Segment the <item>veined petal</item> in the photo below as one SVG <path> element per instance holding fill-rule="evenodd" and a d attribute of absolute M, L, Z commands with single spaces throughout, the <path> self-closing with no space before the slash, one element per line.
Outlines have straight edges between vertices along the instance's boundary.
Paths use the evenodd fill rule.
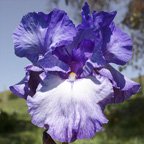
<path fill-rule="evenodd" d="M 66 46 L 61 46 L 63 47 L 56 47 L 54 51 L 51 53 L 59 58 L 58 59 L 66 63 L 66 64 L 70 64 L 72 60 L 72 55 L 71 54 L 72 48 L 69 47 L 71 46 L 64 47 Z"/>
<path fill-rule="evenodd" d="M 64 11 L 55 9 L 54 11 L 50 13 L 51 15 L 51 19 L 47 33 L 48 38 L 49 37 L 50 45 L 51 49 L 53 47 L 63 46 L 64 44 L 64 46 L 70 43 L 73 39 L 73 38 L 76 34 L 76 30 L 75 26 Z"/>
<path fill-rule="evenodd" d="M 81 75 L 81 77 L 85 77 L 91 74 L 92 73 L 94 68 L 100 68 L 106 65 L 106 61 L 104 56 L 103 55 L 102 50 L 101 52 L 102 40 L 98 38 L 99 39 L 95 39 L 95 45 L 91 55 L 90 56 L 85 63 L 84 68 L 83 66 L 83 71 Z"/>
<path fill-rule="evenodd" d="M 91 57 L 92 54 L 95 47 L 95 36 L 94 32 L 90 29 L 85 29 L 87 30 L 80 30 L 74 38 L 72 43 L 70 45 L 63 47 L 65 46 L 55 48 L 55 50 L 51 53 L 56 56 L 57 56 L 59 60 L 63 61 L 64 63 L 69 65 L 71 68 L 71 70 L 75 72 L 80 74 L 82 70 L 82 68 L 86 60 Z"/>
<path fill-rule="evenodd" d="M 85 2 L 84 6 L 82 8 L 82 14 L 81 12 L 82 18 L 82 24 L 79 25 L 78 28 L 79 29 L 92 28 L 93 30 L 97 30 L 110 25 L 112 22 L 117 12 L 116 11 L 110 12 L 99 11 L 101 12 L 94 11 L 91 15 L 90 11 L 89 6 L 87 2 Z"/>
<path fill-rule="evenodd" d="M 85 24 L 91 19 L 90 9 L 88 4 L 89 3 L 85 2 L 83 7 L 82 8 L 82 13 L 81 11 L 82 19 L 82 23 Z"/>
<path fill-rule="evenodd" d="M 67 15 L 64 11 L 54 9 L 51 13 L 47 14 L 45 14 L 41 12 L 37 13 L 33 12 L 28 14 L 23 17 L 20 24 L 16 30 L 13 35 L 16 55 L 20 57 L 25 57 L 32 61 L 33 63 L 37 62 L 39 55 L 43 55 L 48 51 L 50 51 L 52 47 L 64 45 L 68 45 L 66 44 L 73 40 L 73 36 L 75 36 L 75 32 L 76 32 L 74 24 L 69 19 Z"/>
<path fill-rule="evenodd" d="M 78 27 L 79 30 L 84 30 L 89 28 L 89 29 L 93 30 L 93 32 L 102 34 L 101 39 L 99 43 L 101 43 L 101 49 L 97 49 L 94 53 L 92 58 L 89 62 L 96 67 L 102 66 L 105 63 L 115 63 L 120 65 L 124 65 L 125 64 L 131 59 L 132 55 L 132 42 L 129 36 L 114 25 L 113 20 L 116 14 L 116 11 L 112 12 L 106 12 L 102 11 L 98 12 L 94 11 L 91 17 L 88 5 L 89 4 L 85 4 L 83 9 L 82 18 L 83 16 L 88 17 L 83 20 L 84 22 L 80 25 Z M 93 61 L 97 61 L 96 63 Z M 98 37 L 98 36 L 99 35 L 95 36 Z M 99 63 L 101 62 L 102 64 Z M 85 26 L 84 24 L 85 22 Z M 100 58 L 101 56 L 101 60 Z"/>
<path fill-rule="evenodd" d="M 132 57 L 132 41 L 130 37 L 125 33 L 120 30 L 120 29 L 113 24 L 110 25 L 112 26 L 103 29 L 102 31 L 103 35 L 103 40 L 104 38 L 103 45 L 103 53 L 107 62 L 110 63 L 115 63 L 121 65 L 123 65 L 127 63 Z"/>
<path fill-rule="evenodd" d="M 114 89 L 114 97 L 111 101 L 111 103 L 117 103 L 122 102 L 138 92 L 140 88 L 140 84 L 137 83 L 127 78 L 119 72 L 113 68 L 109 65 L 106 66 L 106 67 L 99 70 L 98 71 L 101 75 L 107 77 L 110 81 L 111 79 Z"/>
<path fill-rule="evenodd" d="M 100 131 L 102 128 L 102 124 L 107 123 L 107 120 L 104 115 L 99 104 L 98 103 L 106 98 L 111 97 L 113 93 L 112 85 L 108 79 L 104 77 L 91 77 L 77 80 L 73 82 L 69 81 L 69 79 L 63 80 L 53 75 L 48 75 L 47 79 L 43 86 L 41 90 L 36 93 L 33 97 L 28 96 L 27 102 L 29 110 L 30 115 L 32 116 L 32 120 L 33 124 L 37 125 L 37 126 L 46 128 L 48 133 L 55 139 L 62 142 L 71 142 L 77 139 L 90 138 L 94 136 L 96 132 Z M 51 88 L 51 84 L 53 85 Z"/>
<path fill-rule="evenodd" d="M 94 11 L 92 15 L 93 15 L 93 21 L 95 28 L 101 28 L 109 26 L 112 22 L 114 18 L 115 17 L 117 12 L 116 11 L 110 12 L 106 12 L 102 11 L 98 12 Z"/>
<path fill-rule="evenodd" d="M 38 59 L 37 65 L 43 68 L 44 70 L 49 71 L 58 71 L 56 72 L 60 71 L 65 73 L 69 71 L 69 65 L 68 65 L 62 61 L 58 59 L 58 57 L 54 55 L 50 54 L 52 53 L 47 53 L 44 57 L 39 60 Z"/>
<path fill-rule="evenodd" d="M 23 17 L 20 24 L 17 28 L 13 35 L 15 48 L 15 52 L 17 56 L 22 57 L 26 57 L 32 61 L 37 61 L 39 54 L 41 54 L 45 53 L 45 49 L 46 49 L 44 45 L 45 37 L 48 25 L 48 22 L 49 20 L 47 15 L 43 13 L 38 13 L 32 12 L 34 13 L 29 13 Z"/>
<path fill-rule="evenodd" d="M 84 62 L 89 58 L 90 58 L 94 49 L 95 42 L 91 41 L 93 40 L 87 39 L 83 39 L 79 44 L 77 48 L 74 48 L 72 52 L 73 60 L 75 61 L 79 61 Z"/>

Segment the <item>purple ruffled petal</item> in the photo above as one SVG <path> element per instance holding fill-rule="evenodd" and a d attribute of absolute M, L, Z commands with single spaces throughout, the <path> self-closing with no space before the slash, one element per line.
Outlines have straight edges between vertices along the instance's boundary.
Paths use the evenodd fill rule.
<path fill-rule="evenodd" d="M 61 10 L 57 10 L 55 9 L 54 11 L 50 13 L 51 17 L 49 27 L 48 26 L 47 36 L 49 37 L 50 45 L 51 49 L 53 47 L 63 46 L 64 44 L 64 46 L 70 43 L 73 39 L 73 38 L 76 34 L 76 30 L 75 26 L 71 20 L 69 18 L 65 12 Z"/>
<path fill-rule="evenodd" d="M 58 57 L 58 59 L 66 63 L 66 64 L 70 64 L 72 60 L 72 56 L 71 53 L 72 49 L 69 45 L 66 47 L 64 46 L 60 47 L 56 47 L 55 50 L 53 50 L 52 54 Z"/>
<path fill-rule="evenodd" d="M 123 65 L 127 63 L 132 57 L 132 41 L 130 37 L 125 33 L 123 32 L 113 24 L 110 25 L 112 26 L 103 29 L 102 31 L 103 37 L 103 54 L 105 58 L 108 63 L 115 63 L 121 65 Z"/>
<path fill-rule="evenodd" d="M 131 96 L 137 93 L 138 93 L 138 92 L 140 88 L 140 84 L 137 83 L 127 78 L 119 72 L 113 68 L 109 65 L 106 66 L 106 67 L 99 70 L 98 72 L 103 76 L 107 77 L 112 82 L 114 90 L 114 97 L 111 102 L 112 103 L 117 103 L 122 102 L 127 99 Z"/>
<path fill-rule="evenodd" d="M 106 66 L 106 61 L 101 50 L 99 49 L 101 48 L 96 48 L 98 49 L 95 49 L 94 53 L 93 53 L 91 58 L 87 60 L 86 64 L 89 63 L 94 67 L 92 68 L 96 68 L 103 67 L 105 64 Z"/>
<path fill-rule="evenodd" d="M 106 65 L 106 61 L 101 50 L 101 43 L 102 43 L 101 39 L 95 39 L 95 45 L 93 50 L 90 56 L 85 63 L 83 67 L 83 71 L 81 75 L 81 77 L 85 77 L 91 74 L 92 73 L 94 68 L 98 68 L 102 67 Z"/>
<path fill-rule="evenodd" d="M 80 67 L 81 71 L 85 72 L 86 71 L 85 69 L 89 64 L 92 65 L 94 66 L 92 67 L 99 67 L 104 65 L 105 63 L 105 61 L 101 51 L 101 36 L 100 38 L 99 33 L 95 33 L 92 29 L 81 29 L 77 34 L 77 35 L 74 39 L 73 43 L 72 44 L 73 49 L 72 51 L 72 55 L 73 61 L 78 61 L 82 63 L 82 66 Z M 92 70 L 88 73 L 90 74 L 92 71 Z"/>
<path fill-rule="evenodd" d="M 114 23 L 112 23 L 112 21 L 116 13 L 114 12 L 110 13 L 102 12 L 95 12 L 95 19 L 97 19 L 97 24 L 102 27 L 97 30 L 96 32 L 94 28 L 93 31 L 94 32 L 95 31 L 95 37 L 94 35 L 95 41 L 95 47 L 90 58 L 87 60 L 83 68 L 83 73 L 82 71 L 81 77 L 87 76 L 92 73 L 93 69 L 95 68 L 99 68 L 103 67 L 108 63 L 115 63 L 121 65 L 126 64 L 128 61 L 132 56 L 132 43 L 130 38 L 126 33 L 122 32 L 119 28 L 115 27 Z M 84 29 L 80 29 L 80 31 L 84 31 Z M 94 38 L 90 37 L 90 40 Z M 89 29 L 90 32 L 92 29 Z M 78 53 L 82 53 L 81 51 Z M 102 22 L 103 24 L 103 25 L 101 24 Z M 87 29 L 86 29 L 87 31 L 89 30 Z M 108 18 L 109 20 L 106 19 Z"/>
<path fill-rule="evenodd" d="M 23 17 L 20 24 L 16 30 L 13 35 L 14 39 L 15 51 L 16 55 L 20 57 L 26 57 L 30 60 L 35 63 L 38 60 L 39 56 L 43 55 L 48 51 L 50 51 L 52 47 L 54 47 L 64 45 L 68 45 L 66 44 L 73 40 L 73 35 L 74 37 L 76 32 L 74 24 L 69 19 L 67 15 L 64 11 L 58 10 L 53 10 L 51 13 L 47 14 L 41 13 L 43 12 L 35 13 L 35 12 L 27 14 L 27 15 Z"/>
<path fill-rule="evenodd" d="M 48 17 L 46 14 L 42 13 L 37 13 L 33 12 L 28 14 L 23 17 L 20 24 L 17 28 L 13 35 L 15 48 L 15 52 L 17 56 L 22 57 L 26 57 L 32 61 L 37 61 L 39 54 L 41 54 L 45 53 L 46 49 L 45 45 L 44 47 L 45 36 L 47 31 L 48 23 Z"/>
<path fill-rule="evenodd" d="M 18 83 L 14 85 L 9 87 L 11 92 L 17 96 L 18 96 L 22 98 L 26 99 L 26 98 L 28 94 L 28 90 L 29 92 L 28 87 L 27 85 L 26 87 L 26 82 L 27 84 L 29 79 L 29 75 L 27 72 L 26 75 L 23 79 L 23 80 Z"/>
<path fill-rule="evenodd" d="M 59 57 L 55 57 L 57 56 L 50 54 L 52 53 L 47 53 L 45 56 L 38 61 L 37 65 L 41 67 L 46 71 L 50 71 L 65 72 L 63 73 L 69 72 L 69 65 L 68 65 L 62 61 L 57 58 Z"/>
<path fill-rule="evenodd" d="M 91 20 L 91 17 L 90 10 L 89 6 L 87 2 L 85 2 L 84 6 L 82 8 L 82 13 L 81 11 L 82 19 L 82 24 L 85 24 L 83 25 L 88 26 Z"/>
<path fill-rule="evenodd" d="M 10 90 L 16 95 L 22 98 L 26 99 L 28 95 L 32 96 L 34 95 L 39 84 L 42 79 L 44 79 L 45 76 L 44 75 L 42 72 L 42 69 L 39 68 L 34 66 L 30 66 L 26 67 L 26 74 L 22 81 L 19 82 L 19 83 L 12 86 L 10 86 Z"/>
<path fill-rule="evenodd" d="M 89 8 L 87 3 L 86 3 L 83 8 L 82 14 L 83 20 L 82 24 L 78 26 L 78 29 L 82 30 L 90 28 L 98 34 L 95 38 L 97 38 L 100 36 L 99 42 L 100 48 L 97 48 L 96 51 L 95 50 L 93 56 L 90 61 L 90 63 L 95 66 L 93 67 L 98 67 L 103 65 L 107 63 L 115 63 L 120 65 L 124 65 L 125 64 L 131 59 L 132 55 L 132 42 L 129 36 L 114 25 L 114 23 L 112 22 L 116 14 L 116 12 L 110 12 L 110 13 L 102 11 L 98 12 L 93 12 L 92 16 L 90 18 L 90 13 Z M 86 23 L 84 27 L 84 22 Z M 89 25 L 87 24 L 88 22 L 89 24 Z M 101 56 L 101 60 L 100 58 Z"/>
<path fill-rule="evenodd" d="M 117 12 L 116 11 L 110 12 L 99 11 L 101 12 L 94 11 L 91 15 L 90 11 L 89 6 L 87 2 L 85 2 L 84 6 L 82 8 L 82 14 L 81 12 L 82 18 L 82 25 L 81 23 L 78 27 L 78 29 L 84 29 L 89 28 L 87 27 L 94 29 L 92 30 L 97 30 L 110 25 L 112 22 Z"/>
<path fill-rule="evenodd" d="M 113 63 L 121 65 L 125 64 L 132 57 L 132 45 L 131 40 L 128 35 L 124 33 L 114 25 L 113 20 L 117 12 L 93 12 L 91 15 L 89 6 L 86 1 L 82 9 L 82 23 L 75 28 L 74 25 L 65 12 L 57 9 L 54 10 L 48 14 L 41 13 L 30 13 L 23 17 L 20 24 L 13 35 L 16 55 L 20 57 L 26 57 L 34 64 L 26 67 L 26 74 L 23 80 L 17 84 L 9 88 L 14 94 L 26 99 L 27 100 L 28 110 L 32 118 L 32 123 L 42 128 L 46 129 L 48 134 L 50 134 L 52 138 L 61 142 L 65 142 L 69 143 L 79 139 L 92 138 L 98 132 L 102 130 L 102 125 L 108 122 L 103 113 L 105 105 L 113 103 L 119 103 L 127 99 L 132 95 L 137 93 L 140 88 L 139 84 L 127 78 L 110 66 L 108 63 Z"/>
<path fill-rule="evenodd" d="M 93 31 L 89 29 L 85 30 L 79 31 L 71 44 L 67 46 L 59 47 L 55 48 L 55 49 L 52 54 L 57 56 L 59 60 L 60 60 L 69 65 L 71 69 L 71 71 L 75 72 L 78 76 L 80 74 L 85 63 L 88 58 L 90 58 L 92 54 L 95 47 L 95 40 L 94 38 L 95 36 Z"/>
<path fill-rule="evenodd" d="M 93 14 L 93 21 L 95 28 L 98 28 L 96 29 L 106 27 L 110 25 L 111 24 L 113 20 L 116 15 L 117 12 L 115 11 L 111 12 L 107 13 L 109 12 L 99 11 L 101 12 L 93 12 L 92 16 Z"/>
<path fill-rule="evenodd" d="M 85 64 L 86 61 L 91 57 L 95 46 L 95 42 L 91 40 L 87 39 L 83 39 L 77 46 L 77 48 L 74 48 L 72 52 L 72 59 L 73 63 L 72 61 L 71 66 L 72 72 L 73 70 L 76 74 L 77 73 L 78 76 L 83 72 L 83 68 Z"/>
<path fill-rule="evenodd" d="M 90 138 L 94 136 L 96 132 L 102 130 L 102 124 L 108 123 L 99 104 L 98 103 L 106 98 L 113 96 L 113 90 L 112 85 L 107 78 L 98 76 L 81 79 L 75 80 L 77 81 L 71 82 L 69 79 L 65 80 L 61 79 L 56 75 L 49 74 L 45 81 L 41 90 L 37 92 L 33 97 L 28 96 L 27 101 L 29 112 L 32 117 L 32 122 L 36 125 L 48 129 L 48 134 L 50 134 L 52 138 L 62 142 L 71 142 L 78 139 Z"/>
<path fill-rule="evenodd" d="M 77 48 L 74 48 L 72 52 L 73 60 L 74 61 L 79 61 L 84 62 L 89 58 L 90 58 L 94 49 L 95 44 L 92 40 L 88 39 L 83 39 L 79 44 Z"/>

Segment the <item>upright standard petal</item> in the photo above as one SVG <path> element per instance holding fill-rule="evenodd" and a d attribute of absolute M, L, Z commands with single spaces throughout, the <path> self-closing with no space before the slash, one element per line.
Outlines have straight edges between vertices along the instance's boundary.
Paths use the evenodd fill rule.
<path fill-rule="evenodd" d="M 106 62 L 104 58 L 103 54 L 101 50 L 102 41 L 101 34 L 98 32 L 93 31 L 93 29 L 89 28 L 85 28 L 87 29 L 79 29 L 79 30 L 75 38 L 74 38 L 72 46 L 73 46 L 73 57 L 74 59 L 82 62 L 82 66 L 81 68 L 82 70 L 84 72 L 80 75 L 84 75 L 82 77 L 85 75 L 86 76 L 84 73 L 87 73 L 87 76 L 93 71 L 93 68 L 97 67 L 101 67 L 101 66 L 105 65 Z M 93 66 L 91 67 L 92 69 L 89 69 L 91 71 L 87 71 L 88 69 L 87 69 L 89 65 Z"/>
<path fill-rule="evenodd" d="M 122 32 L 119 28 L 114 25 L 113 20 L 116 14 L 116 11 L 112 12 L 106 12 L 102 11 L 98 12 L 94 11 L 91 17 L 88 5 L 89 4 L 85 4 L 83 8 L 82 15 L 83 22 L 78 27 L 79 30 L 84 30 L 89 28 L 93 30 L 93 32 L 97 33 L 101 38 L 100 39 L 99 44 L 101 43 L 100 49 L 96 49 L 96 51 L 94 51 L 93 58 L 96 62 L 98 60 L 97 57 L 103 57 L 105 58 L 100 60 L 104 62 L 104 59 L 106 60 L 106 63 L 115 63 L 120 65 L 124 65 L 125 64 L 131 59 L 132 55 L 132 43 L 131 39 L 126 33 Z M 90 60 L 90 62 L 95 65 L 95 62 L 93 63 Z M 84 24 L 85 22 L 85 26 Z M 98 39 L 98 35 L 97 36 Z"/>
<path fill-rule="evenodd" d="M 70 43 L 71 41 L 72 43 L 73 38 L 76 34 L 76 30 L 77 31 L 74 24 L 73 23 L 69 18 L 65 12 L 61 10 L 57 10 L 55 9 L 54 11 L 49 14 L 50 16 L 51 14 L 50 23 L 47 31 L 47 35 L 49 39 L 50 43 L 50 46 L 48 42 L 48 44 L 50 47 L 51 48 L 53 47 L 64 46 Z"/>
<path fill-rule="evenodd" d="M 100 28 L 101 30 L 101 28 L 109 26 L 112 22 L 114 18 L 115 17 L 117 12 L 116 11 L 110 12 L 106 12 L 102 11 L 98 12 L 94 11 L 92 15 L 93 15 L 93 21 L 95 28 L 98 28 L 96 29 Z"/>
<path fill-rule="evenodd" d="M 90 27 L 88 28 L 93 28 L 91 29 L 96 30 L 106 26 L 109 26 L 112 22 L 117 12 L 116 11 L 110 12 L 99 11 L 95 11 L 91 14 L 89 6 L 87 2 L 85 2 L 84 6 L 82 8 L 82 14 L 81 12 L 82 18 L 82 25 L 81 23 L 78 27 L 79 29 L 81 28 L 85 28 L 83 29 Z"/>
<path fill-rule="evenodd" d="M 62 142 L 71 142 L 78 139 L 90 138 L 94 136 L 96 132 L 100 131 L 102 128 L 102 124 L 108 123 L 99 104 L 99 102 L 113 95 L 113 90 L 112 85 L 107 78 L 98 76 L 81 79 L 77 79 L 77 80 L 72 82 L 68 79 L 64 81 L 55 75 L 48 75 L 46 82 L 40 91 L 39 91 L 32 97 L 28 97 L 27 101 L 29 112 L 32 117 L 32 122 L 36 125 L 48 129 L 48 133 L 55 139 Z M 53 85 L 51 88 L 51 84 Z"/>
<path fill-rule="evenodd" d="M 34 13 L 29 13 L 23 17 L 20 24 L 17 28 L 13 35 L 15 50 L 16 55 L 20 57 L 26 57 L 33 62 L 37 61 L 37 60 L 39 56 L 40 55 L 44 54 L 46 50 L 46 48 L 44 45 L 45 37 L 47 30 L 49 19 L 48 15 L 45 14 L 40 12 L 41 13 L 37 13 L 33 12 Z"/>
<path fill-rule="evenodd" d="M 113 24 L 111 24 L 110 27 L 107 27 L 102 29 L 103 41 L 103 50 L 102 48 L 103 54 L 108 64 L 109 63 L 115 63 L 119 65 L 123 65 L 127 63 L 132 57 L 132 41 L 130 37 L 125 33 L 123 32 L 117 27 Z"/>
<path fill-rule="evenodd" d="M 43 12 L 35 13 L 35 12 L 27 14 L 27 15 L 23 17 L 20 24 L 16 30 L 13 35 L 16 55 L 20 57 L 25 57 L 32 61 L 34 63 L 36 63 L 39 57 L 40 56 L 44 55 L 47 51 L 51 51 L 51 48 L 57 46 L 66 45 L 73 39 L 73 35 L 74 37 L 76 32 L 74 24 L 69 19 L 67 15 L 64 11 L 58 10 L 53 10 L 51 13 L 47 14 L 41 13 Z"/>
<path fill-rule="evenodd" d="M 87 2 L 85 2 L 84 6 L 82 8 L 82 13 L 81 11 L 82 19 L 82 25 L 83 23 L 86 27 L 86 24 L 88 26 L 91 19 L 91 15 L 89 6 Z"/>
<path fill-rule="evenodd" d="M 113 68 L 109 65 L 106 66 L 106 67 L 99 70 L 98 69 L 98 73 L 99 73 L 103 76 L 107 77 L 112 82 L 114 90 L 114 98 L 110 100 L 112 101 L 109 103 L 118 103 L 123 102 L 123 101 L 128 99 L 131 96 L 137 93 L 138 93 L 138 92 L 140 88 L 140 84 L 137 83 L 127 78 L 119 72 Z"/>
<path fill-rule="evenodd" d="M 87 30 L 82 30 L 78 31 L 71 44 L 67 46 L 58 47 L 51 53 L 56 56 L 57 56 L 59 60 L 63 61 L 65 63 L 70 66 L 71 70 L 79 75 L 80 74 L 85 63 L 91 56 L 95 47 L 95 33 L 90 29 L 85 29 Z"/>
<path fill-rule="evenodd" d="M 105 12 L 104 11 L 98 12 L 94 11 L 91 16 L 90 12 L 89 7 L 87 3 L 85 3 L 82 9 L 82 24 L 78 25 L 77 29 L 79 30 L 79 34 L 80 33 L 87 31 L 89 35 L 92 34 L 90 35 L 92 36 L 88 36 L 89 41 L 90 41 L 94 42 L 94 46 L 89 57 L 85 62 L 85 64 L 83 68 L 83 73 L 82 71 L 81 77 L 83 77 L 87 76 L 92 73 L 93 69 L 95 68 L 99 68 L 104 66 L 108 63 L 107 62 L 105 58 L 102 50 L 103 48 L 103 37 L 101 30 L 109 26 L 112 22 L 116 14 L 116 12 L 109 12 L 111 13 Z M 87 34 L 84 35 L 83 37 L 87 36 Z M 82 37 L 78 38 L 81 39 Z"/>

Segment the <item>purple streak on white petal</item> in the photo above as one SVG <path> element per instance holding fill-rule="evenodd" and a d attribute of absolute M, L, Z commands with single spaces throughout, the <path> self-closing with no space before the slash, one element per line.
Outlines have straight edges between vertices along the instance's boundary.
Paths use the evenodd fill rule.
<path fill-rule="evenodd" d="M 78 139 L 90 138 L 94 136 L 96 132 L 102 130 L 102 124 L 108 123 L 99 104 L 98 103 L 107 97 L 111 97 L 113 93 L 113 89 L 110 81 L 106 78 L 98 76 L 81 79 L 79 79 L 73 82 L 69 81 L 69 79 L 65 80 L 62 80 L 56 76 L 48 75 L 49 79 L 46 82 L 41 90 L 36 93 L 33 97 L 28 96 L 27 103 L 29 108 L 29 112 L 32 117 L 32 123 L 40 127 L 47 127 L 49 128 L 47 132 L 55 139 L 62 142 L 71 142 Z M 52 89 L 51 84 L 55 84 Z"/>
<path fill-rule="evenodd" d="M 94 67 L 93 66 L 91 63 L 88 62 L 87 61 L 83 67 L 83 70 L 80 76 L 82 78 L 86 77 L 92 74 L 93 72 Z"/>

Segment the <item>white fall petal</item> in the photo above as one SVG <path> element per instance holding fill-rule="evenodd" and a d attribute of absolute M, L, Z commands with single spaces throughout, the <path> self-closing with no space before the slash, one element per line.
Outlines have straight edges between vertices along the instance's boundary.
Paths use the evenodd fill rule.
<path fill-rule="evenodd" d="M 50 75 L 46 81 L 42 89 L 36 93 L 33 97 L 29 96 L 28 95 L 27 102 L 30 114 L 32 117 L 32 122 L 36 125 L 48 129 L 48 133 L 55 139 L 61 141 L 66 141 L 70 142 L 77 138 L 81 139 L 84 138 L 89 138 L 94 136 L 96 132 L 102 130 L 102 124 L 107 123 L 107 120 L 104 115 L 99 104 L 104 99 L 112 96 L 113 90 L 112 86 L 110 82 L 107 78 L 98 76 L 96 77 L 92 77 L 80 79 L 73 81 L 68 80 L 63 80 L 54 75 Z"/>

